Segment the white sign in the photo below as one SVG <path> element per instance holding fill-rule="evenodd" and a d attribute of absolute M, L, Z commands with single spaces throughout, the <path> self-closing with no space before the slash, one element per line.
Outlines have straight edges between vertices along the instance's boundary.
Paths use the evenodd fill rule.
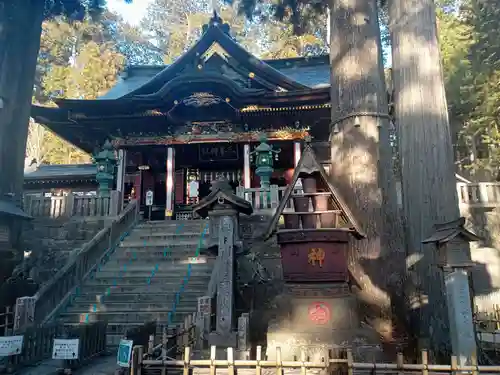
<path fill-rule="evenodd" d="M 57 359 L 67 360 L 78 359 L 79 355 L 79 339 L 54 339 L 52 358 Z"/>
<path fill-rule="evenodd" d="M 132 353 L 133 341 L 131 340 L 125 340 L 121 339 L 120 342 L 117 354 L 117 363 L 120 367 L 124 367 L 129 368 L 130 366 L 130 362 Z"/>
<path fill-rule="evenodd" d="M 4 337 L 0 337 L 0 357 L 4 357 L 9 356 L 21 354 L 23 345 L 23 336 L 6 336 Z"/>
<path fill-rule="evenodd" d="M 146 193 L 146 206 L 152 206 L 153 204 L 153 192 L 152 190 L 148 190 Z"/>

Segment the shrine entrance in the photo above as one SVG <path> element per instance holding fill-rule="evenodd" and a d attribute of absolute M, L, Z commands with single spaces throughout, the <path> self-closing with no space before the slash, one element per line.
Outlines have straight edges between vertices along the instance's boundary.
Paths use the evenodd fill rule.
<path fill-rule="evenodd" d="M 196 204 L 210 193 L 211 182 L 221 177 L 223 177 L 229 181 L 232 188 L 235 190 L 237 186 L 243 186 L 243 145 L 235 143 L 212 143 L 206 144 L 184 145 L 176 148 L 175 188 L 174 186 L 175 205 L 174 210 L 176 219 L 191 219 L 191 206 Z"/>

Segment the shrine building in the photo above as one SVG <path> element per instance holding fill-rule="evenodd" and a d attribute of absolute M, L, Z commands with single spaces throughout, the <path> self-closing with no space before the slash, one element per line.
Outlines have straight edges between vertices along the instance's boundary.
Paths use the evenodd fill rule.
<path fill-rule="evenodd" d="M 127 68 L 116 85 L 105 95 L 95 100 L 58 99 L 56 108 L 33 106 L 32 117 L 72 144 L 89 153 L 93 153 L 109 139 L 117 151 L 118 163 L 115 189 L 122 193 L 123 199 L 138 198 L 144 210 L 147 191 L 153 190 L 153 219 L 180 217 L 208 193 L 211 181 L 220 176 L 225 176 L 234 188 L 239 186 L 247 189 L 261 186 L 251 159 L 251 153 L 263 135 L 274 148 L 281 150 L 275 162 L 271 183 L 283 187 L 290 183 L 294 169 L 301 155 L 301 141 L 309 135 L 313 138 L 312 146 L 327 172 L 330 156 L 329 137 L 330 109 L 330 69 L 328 56 L 274 60 L 260 60 L 241 47 L 230 35 L 230 27 L 215 14 L 203 30 L 203 34 L 196 44 L 169 66 L 132 66 Z M 198 181 L 198 192 L 190 190 L 190 181 Z"/>

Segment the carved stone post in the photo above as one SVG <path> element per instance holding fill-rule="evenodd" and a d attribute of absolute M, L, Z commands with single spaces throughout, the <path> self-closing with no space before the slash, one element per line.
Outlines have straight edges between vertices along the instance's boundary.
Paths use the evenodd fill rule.
<path fill-rule="evenodd" d="M 240 246 L 238 218 L 239 213 L 251 214 L 253 210 L 250 203 L 234 194 L 227 180 L 223 179 L 212 182 L 211 193 L 193 208 L 193 212 L 201 216 L 210 218 L 210 237 L 208 247 L 217 249 L 217 258 L 210 284 L 216 286 L 216 331 L 211 333 L 209 337 L 209 344 L 224 347 L 236 347 L 237 337 L 234 321 L 234 283 L 235 261 L 235 248 Z"/>
<path fill-rule="evenodd" d="M 471 260 L 468 242 L 480 240 L 477 236 L 464 228 L 465 218 L 459 218 L 458 220 L 438 225 L 434 234 L 422 243 L 435 243 L 438 259 L 438 266 L 443 268 L 446 293 L 452 350 L 458 361 L 458 365 L 465 366 L 472 365 L 477 355 L 477 351 L 473 318 L 473 310 L 471 304 L 469 279 L 467 269 L 475 265 Z"/>

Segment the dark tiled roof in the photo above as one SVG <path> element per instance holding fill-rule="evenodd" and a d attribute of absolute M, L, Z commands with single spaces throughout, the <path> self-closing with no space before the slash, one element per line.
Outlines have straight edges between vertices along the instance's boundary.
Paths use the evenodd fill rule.
<path fill-rule="evenodd" d="M 94 164 L 72 164 L 68 165 L 41 165 L 36 169 L 32 171 L 26 171 L 25 169 L 24 176 L 25 180 L 41 180 L 45 179 L 66 178 L 95 178 L 97 170 Z"/>
<path fill-rule="evenodd" d="M 329 86 L 330 82 L 330 74 L 329 59 L 327 55 L 308 58 L 297 58 L 270 60 L 264 60 L 264 62 L 288 77 L 297 82 L 306 86 L 313 88 Z M 133 91 L 142 86 L 167 67 L 167 65 L 161 65 L 157 66 L 133 66 L 128 68 L 126 72 L 116 85 L 112 88 L 103 96 L 99 99 L 116 99 L 125 95 Z"/>

